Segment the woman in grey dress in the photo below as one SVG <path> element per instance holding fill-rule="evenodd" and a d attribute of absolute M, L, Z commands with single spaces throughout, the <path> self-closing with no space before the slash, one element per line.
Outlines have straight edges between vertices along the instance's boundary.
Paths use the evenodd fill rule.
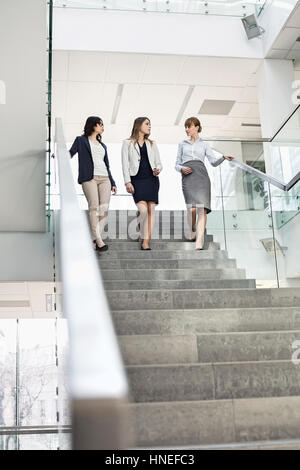
<path fill-rule="evenodd" d="M 204 236 L 207 219 L 207 215 L 211 210 L 211 184 L 204 162 L 206 156 L 212 166 L 217 166 L 222 163 L 225 159 L 232 160 L 233 156 L 223 156 L 220 158 L 216 158 L 208 143 L 205 142 L 198 136 L 202 129 L 200 122 L 197 117 L 191 117 L 185 121 L 185 128 L 188 138 L 179 144 L 176 165 L 176 170 L 182 173 L 182 187 L 187 209 L 188 222 L 191 229 L 191 234 L 190 241 L 196 241 L 196 250 L 202 250 L 204 243 Z"/>

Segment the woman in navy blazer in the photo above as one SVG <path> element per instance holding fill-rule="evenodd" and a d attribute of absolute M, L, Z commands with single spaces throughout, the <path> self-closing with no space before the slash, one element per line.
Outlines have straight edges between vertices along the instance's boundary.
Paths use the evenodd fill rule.
<path fill-rule="evenodd" d="M 71 157 L 78 153 L 79 170 L 78 183 L 82 185 L 84 193 L 88 202 L 90 223 L 96 251 L 105 251 L 109 248 L 103 241 L 101 236 L 106 222 L 107 215 L 110 199 L 111 191 L 116 194 L 117 188 L 110 171 L 107 149 L 106 145 L 102 141 L 102 135 L 104 131 L 103 121 L 98 117 L 91 116 L 87 119 L 84 130 L 84 134 L 76 138 L 70 150 Z"/>

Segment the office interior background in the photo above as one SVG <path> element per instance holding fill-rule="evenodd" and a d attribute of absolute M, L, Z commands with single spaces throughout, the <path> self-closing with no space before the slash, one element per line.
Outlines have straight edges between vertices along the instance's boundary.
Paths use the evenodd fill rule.
<path fill-rule="evenodd" d="M 254 448 L 300 446 L 300 437 L 297 428 L 299 413 L 299 373 L 294 357 L 300 335 L 299 316 L 300 299 L 299 194 L 300 149 L 300 2 L 296 0 L 209 1 L 99 0 L 14 0 L 0 2 L 0 370 L 3 385 L 0 394 L 0 449 L 54 449 L 190 446 L 247 446 Z M 198 116 L 203 127 L 201 138 L 209 143 L 216 154 L 234 155 L 235 159 L 216 168 L 206 164 L 212 185 L 212 212 L 208 217 L 207 234 L 211 250 L 220 250 L 248 283 L 222 283 L 192 285 L 199 295 L 199 303 L 170 304 L 169 316 L 183 309 L 201 311 L 220 308 L 227 315 L 249 315 L 249 321 L 220 320 L 216 312 L 210 312 L 210 326 L 182 327 L 180 341 L 170 326 L 160 329 L 150 325 L 148 330 L 135 325 L 127 332 L 119 310 L 142 310 L 161 312 L 163 301 L 147 305 L 147 288 L 142 300 L 130 283 L 119 297 L 108 284 L 121 279 L 106 277 L 114 262 L 101 268 L 88 242 L 87 203 L 77 179 L 78 167 L 77 156 L 69 161 L 67 151 L 91 114 L 104 120 L 103 140 L 107 146 L 111 170 L 118 187 L 118 194 L 111 197 L 109 223 L 116 226 L 116 241 L 111 243 L 110 252 L 115 249 L 123 216 L 134 220 L 136 206 L 124 187 L 121 160 L 122 141 L 129 137 L 136 116 L 149 116 L 152 125 L 151 136 L 158 144 L 163 166 L 160 181 L 160 195 L 153 243 L 176 241 L 176 228 L 181 231 L 186 209 L 181 188 L 181 176 L 175 169 L 178 143 L 186 138 L 184 124 L 187 117 Z M 234 391 L 234 374 L 222 372 L 213 394 L 207 392 L 211 382 L 210 372 L 196 384 L 197 394 L 185 392 L 196 378 L 169 378 L 169 386 L 147 369 L 156 362 L 150 353 L 137 364 L 130 358 L 149 348 L 157 351 L 159 365 L 202 362 L 201 367 L 223 362 L 245 368 L 237 373 L 251 384 Z M 170 287 L 147 284 L 165 298 L 180 287 Z M 139 372 L 141 381 L 158 384 L 150 394 L 137 385 Z M 231 424 L 229 397 L 233 400 L 239 421 Z M 197 341 L 197 360 L 184 341 Z M 171 420 L 178 431 L 169 436 L 164 427 Z M 220 355 L 214 357 L 202 334 L 207 336 Z M 170 386 L 181 390 L 178 396 L 161 392 Z M 163 347 L 156 338 L 148 345 L 151 335 L 161 336 L 167 334 Z M 213 303 L 224 284 L 223 303 Z M 260 410 L 270 410 L 264 429 Z M 175 358 L 162 351 L 173 349 L 181 352 Z M 258 384 L 265 374 L 270 379 L 259 388 Z M 276 422 L 274 415 L 278 406 L 282 413 Z M 220 408 L 208 408 L 212 398 Z M 129 262 L 135 256 L 126 248 Z M 131 439 L 123 429 L 133 431 Z M 216 340 L 223 333 L 223 343 Z M 105 435 L 104 426 L 112 432 Z M 243 334 L 247 345 L 243 350 Z"/>

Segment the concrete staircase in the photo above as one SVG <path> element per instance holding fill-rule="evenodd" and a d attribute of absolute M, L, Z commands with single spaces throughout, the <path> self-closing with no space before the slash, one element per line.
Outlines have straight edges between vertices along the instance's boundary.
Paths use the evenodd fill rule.
<path fill-rule="evenodd" d="M 205 236 L 205 251 L 196 251 L 193 243 L 176 240 L 152 240 L 152 251 L 141 252 L 139 243 L 129 240 L 109 241 L 110 250 L 98 257 L 130 385 L 132 402 L 130 406 L 135 430 L 137 447 L 147 448 L 220 446 L 230 444 L 247 447 L 247 443 L 266 441 L 266 448 L 289 448 L 285 442 L 300 439 L 300 367 L 292 363 L 292 343 L 300 337 L 300 289 L 255 289 L 255 280 L 245 278 L 245 270 L 237 269 L 235 260 L 230 259 L 209 234 Z"/>

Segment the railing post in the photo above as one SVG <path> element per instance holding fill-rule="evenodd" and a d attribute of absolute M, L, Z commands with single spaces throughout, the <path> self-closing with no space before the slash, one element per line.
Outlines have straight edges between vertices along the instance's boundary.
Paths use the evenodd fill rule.
<path fill-rule="evenodd" d="M 223 225 L 224 237 L 225 249 L 227 252 L 227 245 L 226 230 L 225 219 L 224 202 L 223 192 L 222 177 L 221 166 L 219 166 L 220 182 L 221 195 L 222 209 Z"/>
<path fill-rule="evenodd" d="M 274 249 L 275 265 L 277 282 L 277 286 L 278 288 L 280 287 L 279 283 L 278 264 L 277 260 L 276 243 L 275 235 L 274 222 L 273 212 L 272 205 L 272 199 L 271 194 L 270 183 L 268 183 L 268 188 L 270 205 L 271 221 L 272 225 L 273 243 Z"/>

